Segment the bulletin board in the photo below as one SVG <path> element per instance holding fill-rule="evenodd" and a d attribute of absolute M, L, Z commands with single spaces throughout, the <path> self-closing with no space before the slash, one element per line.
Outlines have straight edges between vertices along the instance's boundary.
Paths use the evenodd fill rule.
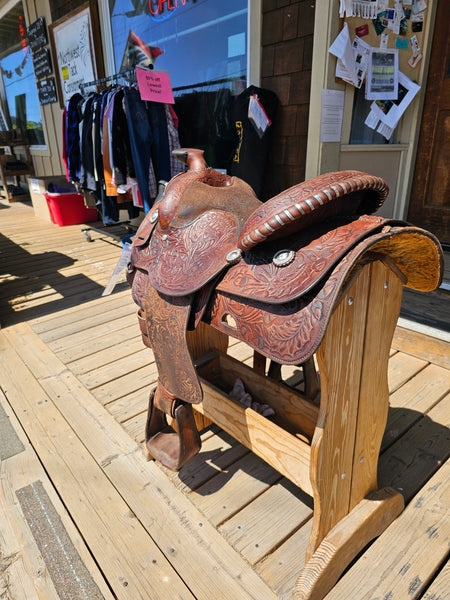
<path fill-rule="evenodd" d="M 328 51 L 337 57 L 336 68 L 336 77 L 360 89 L 365 79 L 365 98 L 371 102 L 368 114 L 363 124 L 376 131 L 389 140 L 403 115 L 420 89 L 419 84 L 422 64 L 423 44 L 425 34 L 428 0 L 340 0 L 341 29 Z"/>
<path fill-rule="evenodd" d="M 417 62 L 415 68 L 411 67 L 408 63 L 413 53 L 410 40 L 415 35 L 421 50 L 423 47 L 423 40 L 426 23 L 427 13 L 426 9 L 422 12 L 423 20 L 421 24 L 421 31 L 416 31 L 420 26 L 415 20 L 413 27 L 413 16 L 412 4 L 407 6 L 407 2 L 403 2 L 403 7 L 410 15 L 404 22 L 404 27 L 398 35 L 394 34 L 390 29 L 385 28 L 382 33 L 388 34 L 387 48 L 398 48 L 399 70 L 413 81 L 418 81 L 421 66 L 421 61 Z M 375 48 L 379 48 L 381 41 L 381 33 L 378 34 L 372 19 L 366 19 L 359 17 L 345 17 L 345 21 L 348 25 L 351 39 L 363 28 L 367 28 L 369 33 L 361 38 L 368 44 Z M 393 9 L 394 5 L 394 0 L 389 0 L 388 7 Z"/>

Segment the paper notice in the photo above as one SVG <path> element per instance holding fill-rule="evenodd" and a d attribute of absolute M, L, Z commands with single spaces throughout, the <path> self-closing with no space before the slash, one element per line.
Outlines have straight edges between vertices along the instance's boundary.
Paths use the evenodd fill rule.
<path fill-rule="evenodd" d="M 357 77 L 356 68 L 353 49 L 351 44 L 348 26 L 345 21 L 343 28 L 334 41 L 329 50 L 329 52 L 338 58 L 336 69 L 336 76 L 341 78 L 350 83 L 356 86 L 357 84 Z"/>
<path fill-rule="evenodd" d="M 344 91 L 323 89 L 322 92 L 322 104 L 321 123 L 320 142 L 340 142 L 341 136 L 344 106 L 344 99 L 345 95 Z"/>

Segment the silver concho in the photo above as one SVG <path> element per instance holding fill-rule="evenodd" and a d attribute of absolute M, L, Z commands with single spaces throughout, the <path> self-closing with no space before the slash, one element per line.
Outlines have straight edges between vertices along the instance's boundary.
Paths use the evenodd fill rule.
<path fill-rule="evenodd" d="M 226 261 L 230 264 L 234 264 L 238 262 L 241 258 L 243 252 L 239 249 L 234 249 L 228 253 L 226 257 Z"/>
<path fill-rule="evenodd" d="M 295 257 L 295 251 L 287 249 L 283 249 L 275 253 L 273 257 L 273 264 L 278 267 L 283 267 L 291 264 Z"/>
<path fill-rule="evenodd" d="M 158 217 L 158 210 L 156 210 L 151 214 L 150 219 L 150 223 L 155 223 L 157 221 Z"/>

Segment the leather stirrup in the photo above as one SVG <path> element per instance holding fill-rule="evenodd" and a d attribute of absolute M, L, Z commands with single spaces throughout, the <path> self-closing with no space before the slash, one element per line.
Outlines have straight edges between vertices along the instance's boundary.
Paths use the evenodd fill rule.
<path fill-rule="evenodd" d="M 170 410 L 166 412 L 157 406 L 157 399 L 160 386 L 158 385 L 150 394 L 146 431 L 146 446 L 150 455 L 171 470 L 177 471 L 191 458 L 197 454 L 201 447 L 200 436 L 197 429 L 191 404 L 173 398 Z M 168 426 L 166 419 L 166 413 L 175 418 L 177 432 Z"/>

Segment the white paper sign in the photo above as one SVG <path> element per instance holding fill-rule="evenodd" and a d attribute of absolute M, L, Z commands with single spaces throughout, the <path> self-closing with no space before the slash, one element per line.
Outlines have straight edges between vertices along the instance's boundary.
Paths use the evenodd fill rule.
<path fill-rule="evenodd" d="M 345 93 L 343 91 L 323 89 L 322 92 L 322 104 L 321 123 L 320 142 L 340 142 L 341 138 L 342 123 L 343 119 Z"/>
<path fill-rule="evenodd" d="M 78 90 L 81 83 L 87 82 L 95 80 L 94 65 L 94 59 L 92 51 L 93 45 L 89 7 L 79 13 L 74 17 L 54 28 L 53 33 L 56 48 L 57 62 L 63 95 L 64 103 Z"/>
<path fill-rule="evenodd" d="M 336 69 L 336 76 L 341 78 L 350 83 L 357 86 L 357 77 L 355 64 L 354 53 L 350 39 L 349 31 L 347 23 L 345 21 L 343 28 L 334 41 L 329 50 L 329 52 L 338 58 Z"/>
<path fill-rule="evenodd" d="M 256 94 L 250 97 L 248 111 L 248 116 L 255 128 L 259 136 L 261 138 L 267 129 L 271 124 L 271 122 L 266 113 L 263 107 Z"/>
<path fill-rule="evenodd" d="M 29 178 L 29 184 L 31 191 L 36 193 L 40 193 L 40 188 L 38 179 L 34 178 Z"/>

